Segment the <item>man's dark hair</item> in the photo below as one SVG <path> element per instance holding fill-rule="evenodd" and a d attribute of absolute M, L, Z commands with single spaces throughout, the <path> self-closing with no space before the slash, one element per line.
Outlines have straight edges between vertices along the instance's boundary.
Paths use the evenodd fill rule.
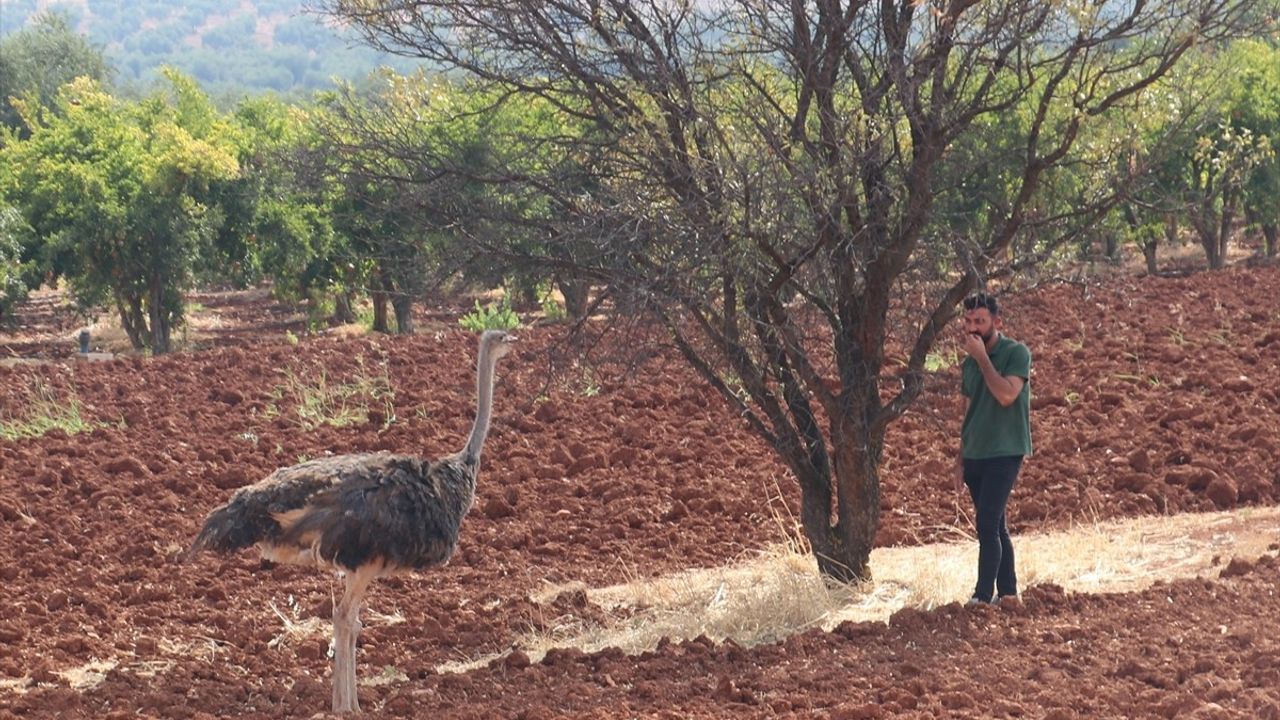
<path fill-rule="evenodd" d="M 986 308 L 992 316 L 998 315 L 998 304 L 995 296 L 984 293 L 978 293 L 968 297 L 963 302 L 963 306 L 966 311 L 973 310 L 980 308 Z"/>

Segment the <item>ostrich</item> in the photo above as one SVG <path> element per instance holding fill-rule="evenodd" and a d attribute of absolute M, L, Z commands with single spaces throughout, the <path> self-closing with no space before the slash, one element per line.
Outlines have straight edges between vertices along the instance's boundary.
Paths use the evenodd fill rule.
<path fill-rule="evenodd" d="M 188 554 L 188 558 L 206 549 L 226 553 L 256 545 L 266 560 L 336 569 L 345 576 L 344 593 L 333 609 L 334 670 L 332 703 L 334 713 L 359 712 L 355 666 L 356 641 L 360 629 L 359 614 L 364 596 L 372 580 L 402 571 L 446 564 L 456 549 L 460 525 L 473 502 L 482 445 L 490 426 L 495 362 L 510 350 L 515 336 L 491 329 L 480 337 L 477 370 L 477 410 L 467 445 L 459 452 L 435 461 L 383 452 L 329 457 L 279 469 L 257 483 L 238 489 L 226 504 L 210 511 Z"/>

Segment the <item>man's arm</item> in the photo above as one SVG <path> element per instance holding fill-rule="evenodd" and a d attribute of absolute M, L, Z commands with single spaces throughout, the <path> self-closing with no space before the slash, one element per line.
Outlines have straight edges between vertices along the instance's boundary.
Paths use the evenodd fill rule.
<path fill-rule="evenodd" d="M 987 352 L 985 344 L 979 336 L 974 334 L 966 334 L 962 339 L 963 348 L 978 366 L 985 385 L 1001 406 L 1006 407 L 1010 405 L 1016 400 L 1026 381 L 1024 377 L 1014 374 L 1002 376 L 994 366 Z M 1029 371 L 1030 358 L 1026 357 L 1025 362 L 1016 362 L 1014 369 L 1023 364 Z"/>
<path fill-rule="evenodd" d="M 998 372 L 987 355 L 984 353 L 974 358 L 982 374 L 986 386 L 1001 406 L 1006 407 L 1012 404 L 1018 397 L 1026 381 L 1022 377 L 1014 375 L 1004 376 Z"/>

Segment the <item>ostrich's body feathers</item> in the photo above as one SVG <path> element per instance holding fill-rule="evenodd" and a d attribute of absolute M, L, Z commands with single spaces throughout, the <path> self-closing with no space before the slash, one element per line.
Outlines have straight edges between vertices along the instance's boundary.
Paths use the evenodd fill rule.
<path fill-rule="evenodd" d="M 455 552 L 460 525 L 474 499 L 475 465 L 465 462 L 461 453 L 431 463 L 418 457 L 381 453 L 338 456 L 310 461 L 275 471 L 261 482 L 238 489 L 226 504 L 210 512 L 192 547 L 192 553 L 207 549 L 226 553 L 257 545 L 265 559 L 296 564 L 333 566 L 345 570 L 380 564 L 385 574 L 402 569 L 415 569 L 444 564 Z"/>

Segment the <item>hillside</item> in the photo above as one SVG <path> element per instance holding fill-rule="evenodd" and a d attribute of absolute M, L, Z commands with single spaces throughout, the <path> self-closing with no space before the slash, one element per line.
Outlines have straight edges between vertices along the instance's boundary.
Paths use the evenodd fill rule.
<path fill-rule="evenodd" d="M 25 26 L 36 13 L 47 10 L 68 15 L 71 24 L 101 48 L 114 69 L 116 83 L 124 88 L 148 83 L 162 66 L 171 65 L 193 76 L 214 96 L 235 96 L 272 91 L 284 94 L 304 94 L 329 85 L 332 78 L 357 79 L 382 64 L 406 71 L 415 67 L 411 62 L 381 54 L 357 44 L 341 30 L 324 25 L 316 15 L 305 12 L 306 0 L 241 0 L 237 5 L 225 0 L 186 0 L 181 3 L 159 0 L 0 0 L 0 38 Z"/>

